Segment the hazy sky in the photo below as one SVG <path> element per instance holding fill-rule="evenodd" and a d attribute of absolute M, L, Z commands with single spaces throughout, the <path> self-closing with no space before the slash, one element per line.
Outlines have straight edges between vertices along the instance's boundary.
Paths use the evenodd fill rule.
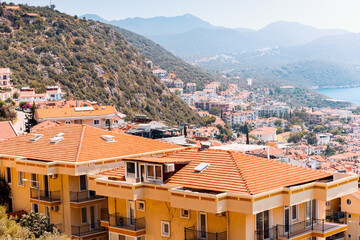
<path fill-rule="evenodd" d="M 133 17 L 174 16 L 189 13 L 209 22 L 214 25 L 234 28 L 237 27 L 246 27 L 256 29 L 263 27 L 272 22 L 280 20 L 289 21 L 293 21 L 321 28 L 339 28 L 346 29 L 351 31 L 360 32 L 360 0 L 215 0 L 118 0 L 51 0 L 58 10 L 74 15 L 80 15 L 88 13 L 97 14 L 108 20 L 121 19 Z M 13 0 L 14 3 L 27 3 L 33 5 L 44 5 L 49 4 L 50 0 Z"/>

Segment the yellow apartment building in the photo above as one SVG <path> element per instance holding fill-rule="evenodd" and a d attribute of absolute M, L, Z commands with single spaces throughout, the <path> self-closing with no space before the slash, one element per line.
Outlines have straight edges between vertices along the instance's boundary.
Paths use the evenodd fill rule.
<path fill-rule="evenodd" d="M 87 175 L 121 166 L 123 158 L 159 156 L 168 152 L 179 150 L 178 146 L 154 140 L 123 134 L 118 134 L 90 126 L 78 124 L 68 124 L 37 131 L 36 134 L 29 134 L 13 138 L 0 142 L 0 159 L 1 173 L 11 187 L 11 200 L 7 207 L 9 212 L 25 210 L 27 212 L 34 210 L 50 217 L 50 222 L 56 225 L 59 229 L 75 239 L 108 239 L 107 229 L 100 225 L 101 209 L 107 208 L 108 201 L 106 196 L 101 196 L 89 188 Z"/>
<path fill-rule="evenodd" d="M 345 234 L 347 240 L 359 240 L 360 238 L 360 190 L 358 191 L 342 197 L 340 202 L 339 203 L 340 206 L 342 211 L 345 212 L 348 225 L 348 229 Z"/>
<path fill-rule="evenodd" d="M 328 213 L 331 207 L 328 203 L 338 201 L 342 197 L 358 191 L 358 175 L 332 174 L 275 161 L 230 151 L 191 148 L 175 151 L 159 157 L 131 157 L 123 158 L 124 165 L 97 173 L 88 175 L 89 189 L 107 198 L 107 207 L 101 210 L 101 226 L 107 228 L 110 240 L 194 240 L 198 239 L 217 240 L 245 240 L 288 239 L 325 240 L 344 239 L 348 225 L 344 222 L 331 221 Z"/>

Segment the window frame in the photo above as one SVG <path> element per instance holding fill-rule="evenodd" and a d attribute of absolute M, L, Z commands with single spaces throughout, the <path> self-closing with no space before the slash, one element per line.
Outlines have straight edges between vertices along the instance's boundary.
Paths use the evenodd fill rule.
<path fill-rule="evenodd" d="M 25 182 L 23 180 L 25 177 L 25 173 L 21 171 L 17 171 L 17 174 L 18 186 L 24 187 L 25 186 Z M 22 177 L 19 176 L 23 175 L 22 176 Z"/>
<path fill-rule="evenodd" d="M 81 215 L 80 213 L 81 217 L 81 224 L 85 224 L 88 223 L 88 216 L 87 207 L 82 207 L 81 209 L 80 207 Z M 83 209 L 85 209 L 85 220 L 84 222 L 83 213 Z"/>
<path fill-rule="evenodd" d="M 155 181 L 159 181 L 159 182 L 163 181 L 163 167 L 162 165 L 154 164 L 145 164 L 145 170 L 146 176 L 146 180 Z M 149 167 L 153 167 L 153 172 L 154 176 L 153 177 L 149 177 L 149 176 L 148 172 L 149 173 L 148 169 Z M 160 178 L 158 175 L 156 169 L 159 168 L 160 168 Z"/>
<path fill-rule="evenodd" d="M 137 164 L 136 162 L 128 161 L 125 163 L 126 177 L 133 178 L 137 178 L 138 174 Z M 133 175 L 129 176 L 128 167 L 127 163 L 128 165 L 129 163 L 134 164 L 135 173 L 130 173 L 135 175 L 133 176 L 131 176 Z"/>
<path fill-rule="evenodd" d="M 136 203 L 136 207 L 137 211 L 145 211 L 146 210 L 145 201 L 141 200 L 137 200 Z M 143 204 L 143 208 L 140 207 L 141 204 Z"/>
<path fill-rule="evenodd" d="M 38 189 L 36 188 L 40 186 L 36 186 L 40 183 L 38 181 L 38 177 L 36 173 L 32 173 L 31 172 L 30 177 L 32 181 L 30 181 L 30 184 L 31 188 L 35 188 Z M 33 179 L 33 176 L 35 176 L 35 179 Z"/>
<path fill-rule="evenodd" d="M 7 183 L 7 184 L 12 185 L 12 171 L 11 167 L 5 167 L 5 179 Z"/>
<path fill-rule="evenodd" d="M 180 218 L 189 219 L 190 219 L 190 209 L 185 209 L 181 208 L 180 211 Z M 184 209 L 185 211 L 189 211 L 188 212 L 187 216 L 183 214 Z"/>
<path fill-rule="evenodd" d="M 40 209 L 38 203 L 32 203 L 32 208 L 31 206 L 32 211 L 34 211 L 36 213 L 40 213 Z M 37 211 L 35 211 L 35 206 L 37 206 L 36 209 L 37 207 Z"/>
<path fill-rule="evenodd" d="M 79 188 L 80 192 L 83 192 L 88 190 L 88 186 L 87 175 L 80 175 L 79 178 Z M 82 188 L 82 180 L 81 182 L 82 177 L 84 177 L 85 183 L 85 189 Z"/>
<path fill-rule="evenodd" d="M 100 120 L 98 119 L 94 119 L 93 121 L 93 125 L 100 125 Z M 96 124 L 96 122 L 97 122 L 97 123 Z"/>
<path fill-rule="evenodd" d="M 298 217 L 299 213 L 299 209 L 298 205 L 292 205 L 291 208 L 291 221 L 296 221 L 299 219 L 299 215 Z M 293 218 L 293 212 L 295 206 L 296 216 L 296 218 Z"/>
<path fill-rule="evenodd" d="M 7 205 L 6 206 L 6 211 L 9 212 L 9 213 L 14 211 L 13 202 L 13 197 L 11 196 L 9 196 L 9 201 L 7 202 L 11 202 L 11 210 L 10 212 L 8 208 L 10 207 Z"/>
<path fill-rule="evenodd" d="M 170 221 L 161 221 L 161 236 L 164 237 L 170 237 L 171 230 Z M 165 228 L 166 224 L 168 227 L 168 232 L 163 231 L 165 230 Z"/>

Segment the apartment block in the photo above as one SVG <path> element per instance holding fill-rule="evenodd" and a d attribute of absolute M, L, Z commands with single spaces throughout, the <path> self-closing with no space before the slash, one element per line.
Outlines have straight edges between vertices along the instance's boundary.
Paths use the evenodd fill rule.
<path fill-rule="evenodd" d="M 122 158 L 125 165 L 89 176 L 89 188 L 98 194 L 107 197 L 108 207 L 101 210 L 101 225 L 108 230 L 109 239 L 154 240 L 170 239 L 175 240 L 193 240 L 198 239 L 220 240 L 306 239 L 344 239 L 348 226 L 345 222 L 328 221 L 327 210 L 329 210 L 328 202 L 338 200 L 343 196 L 358 191 L 358 175 L 350 175 L 332 174 L 231 151 L 190 148 L 166 154 L 160 157 L 152 157 Z"/>
<path fill-rule="evenodd" d="M 101 210 L 107 207 L 108 201 L 106 196 L 102 196 L 90 189 L 87 175 L 123 165 L 122 158 L 136 157 L 157 156 L 167 152 L 179 150 L 178 146 L 149 139 L 123 134 L 118 134 L 81 124 L 69 124 L 38 131 L 34 134 L 28 134 L 6 140 L 0 142 L 0 153 L 1 173 L 11 187 L 11 200 L 7 206 L 9 212 L 18 211 L 28 212 L 32 210 L 49 216 L 50 222 L 54 224 L 62 231 L 74 239 L 108 239 L 107 229 L 100 224 Z"/>

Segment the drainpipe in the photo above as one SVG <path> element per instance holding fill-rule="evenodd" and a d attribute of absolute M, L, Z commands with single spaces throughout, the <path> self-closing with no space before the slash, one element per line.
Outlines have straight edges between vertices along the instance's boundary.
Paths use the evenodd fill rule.
<path fill-rule="evenodd" d="M 226 232 L 227 236 L 227 240 L 231 239 L 229 237 L 229 211 L 227 211 L 226 214 L 227 229 L 227 234 Z"/>

